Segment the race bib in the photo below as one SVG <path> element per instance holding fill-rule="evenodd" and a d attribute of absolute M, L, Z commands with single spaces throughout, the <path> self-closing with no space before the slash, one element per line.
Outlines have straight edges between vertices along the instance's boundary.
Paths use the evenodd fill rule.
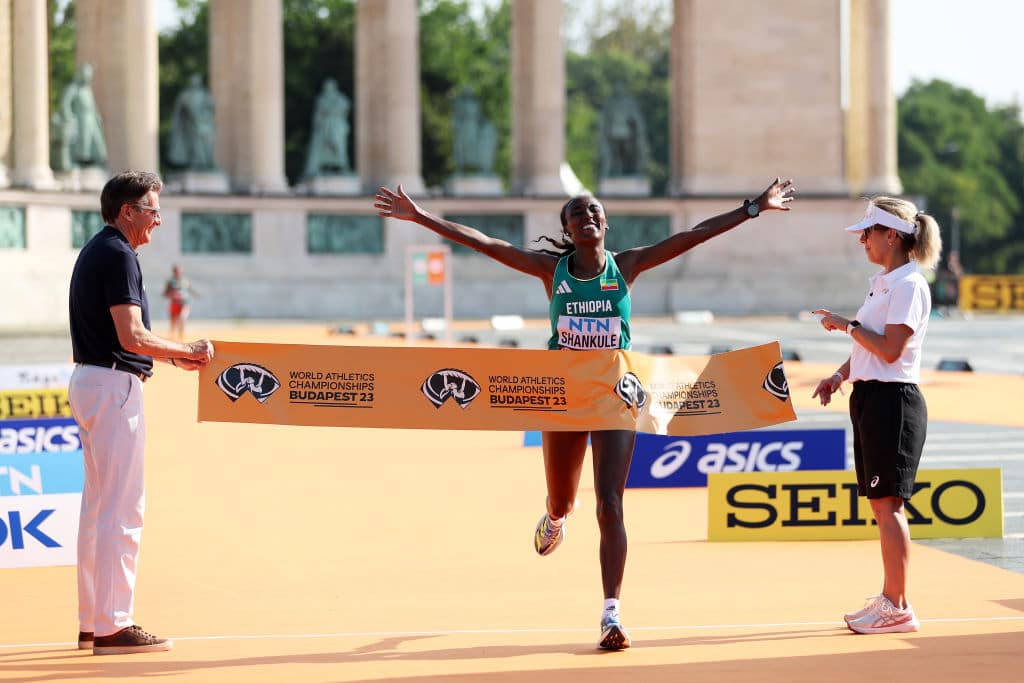
<path fill-rule="evenodd" d="M 560 315 L 557 322 L 558 346 L 562 348 L 577 350 L 608 349 L 618 349 L 621 341 L 621 317 L 599 317 L 601 318 Z"/>

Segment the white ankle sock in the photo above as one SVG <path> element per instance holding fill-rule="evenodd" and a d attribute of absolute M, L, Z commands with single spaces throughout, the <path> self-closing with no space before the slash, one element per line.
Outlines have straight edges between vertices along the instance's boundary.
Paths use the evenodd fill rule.
<path fill-rule="evenodd" d="M 619 611 L 619 599 L 613 598 L 609 598 L 604 600 L 603 614 L 611 614 L 618 615 Z"/>

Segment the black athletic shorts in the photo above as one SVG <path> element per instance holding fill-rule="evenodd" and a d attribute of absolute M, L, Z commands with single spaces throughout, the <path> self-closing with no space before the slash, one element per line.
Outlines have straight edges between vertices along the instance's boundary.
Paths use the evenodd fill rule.
<path fill-rule="evenodd" d="M 917 384 L 869 380 L 854 382 L 849 404 L 854 442 L 854 461 L 857 477 L 859 494 L 870 499 L 894 496 L 907 500 L 912 496 L 917 471 L 927 432 L 927 405 Z"/>

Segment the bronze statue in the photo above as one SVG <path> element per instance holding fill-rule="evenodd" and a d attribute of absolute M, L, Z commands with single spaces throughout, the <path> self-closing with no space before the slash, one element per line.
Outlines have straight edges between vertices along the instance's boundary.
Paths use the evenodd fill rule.
<path fill-rule="evenodd" d="M 484 117 L 479 103 L 468 88 L 464 88 L 454 102 L 453 109 L 454 148 L 453 153 L 457 175 L 492 175 L 494 160 L 497 143 L 497 134 L 495 126 Z"/>
<path fill-rule="evenodd" d="M 178 96 L 174 105 L 167 151 L 167 160 L 169 164 L 188 170 L 214 170 L 215 128 L 213 96 L 203 87 L 201 75 L 195 74 L 190 77 L 189 84 Z"/>
<path fill-rule="evenodd" d="M 626 91 L 622 83 L 616 83 L 614 95 L 607 102 L 601 114 L 599 136 L 599 165 L 601 177 L 645 176 L 648 157 L 648 150 L 643 116 L 635 99 Z"/>
<path fill-rule="evenodd" d="M 104 166 L 107 160 L 107 151 L 102 129 L 102 123 L 91 87 L 93 72 L 91 64 L 82 64 L 76 71 L 75 77 L 63 92 L 59 112 L 55 112 L 51 119 L 51 135 L 53 139 L 53 165 L 55 170 L 64 171 L 87 166 Z"/>
<path fill-rule="evenodd" d="M 336 80 L 328 78 L 324 83 L 315 104 L 312 125 L 312 132 L 309 142 L 304 176 L 309 178 L 325 175 L 342 175 L 352 173 L 348 150 L 350 99 L 338 89 Z"/>

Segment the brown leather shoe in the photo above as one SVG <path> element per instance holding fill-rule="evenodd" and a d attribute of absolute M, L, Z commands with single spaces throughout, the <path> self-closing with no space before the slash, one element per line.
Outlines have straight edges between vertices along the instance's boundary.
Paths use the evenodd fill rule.
<path fill-rule="evenodd" d="M 173 644 L 170 640 L 152 635 L 137 625 L 133 625 L 110 635 L 96 637 L 93 646 L 93 654 L 98 655 L 124 654 L 165 651 L 170 650 Z"/>

